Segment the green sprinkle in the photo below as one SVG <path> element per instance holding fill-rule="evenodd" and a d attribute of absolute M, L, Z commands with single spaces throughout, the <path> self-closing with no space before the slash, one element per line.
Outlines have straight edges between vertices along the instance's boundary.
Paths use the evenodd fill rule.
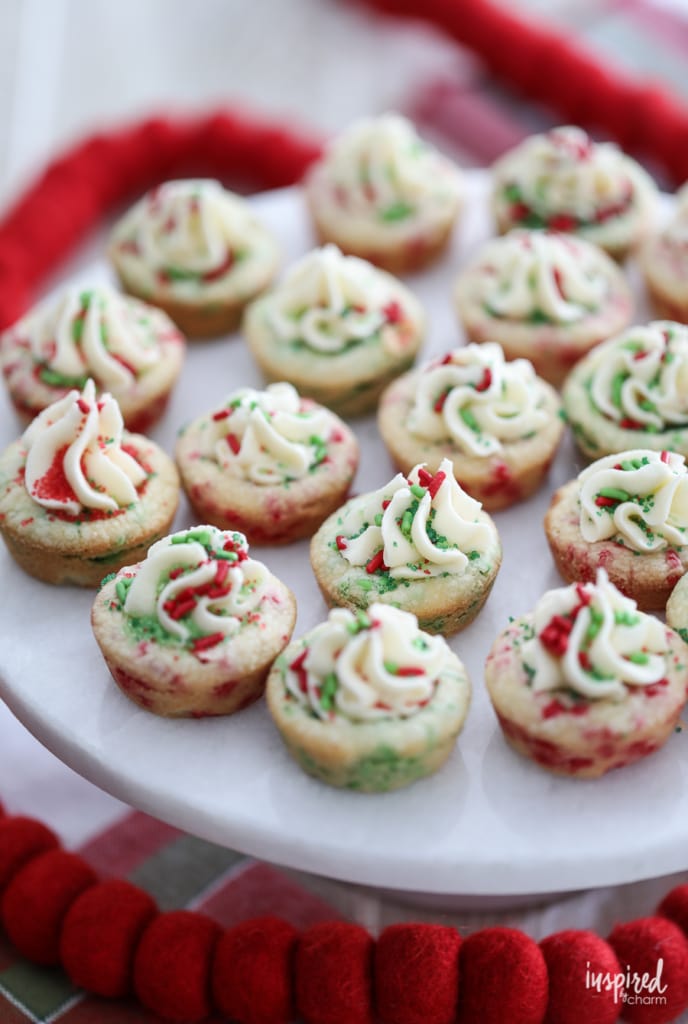
<path fill-rule="evenodd" d="M 647 664 L 649 661 L 649 655 L 643 652 L 635 652 L 628 655 L 628 660 L 634 664 L 643 665 Z"/>
<path fill-rule="evenodd" d="M 124 605 L 129 590 L 133 582 L 133 578 L 127 577 L 121 577 L 116 584 L 116 592 L 120 605 Z"/>
<path fill-rule="evenodd" d="M 482 433 L 480 427 L 474 415 L 470 409 L 466 408 L 460 408 L 460 415 L 462 419 L 471 430 L 478 434 Z"/>
<path fill-rule="evenodd" d="M 399 668 L 399 664 L 394 662 L 385 660 L 383 664 L 385 669 L 388 673 L 393 675 L 397 675 Z"/>
<path fill-rule="evenodd" d="M 627 378 L 627 374 L 623 371 L 619 371 L 613 378 L 611 384 L 611 398 L 612 402 L 617 408 L 621 409 L 622 405 L 621 393 L 624 382 Z"/>
<path fill-rule="evenodd" d="M 116 576 L 116 572 L 112 572 L 104 577 L 101 581 L 100 588 L 104 587 L 108 583 L 113 580 Z"/>
<path fill-rule="evenodd" d="M 206 530 L 190 530 L 183 534 L 171 537 L 171 544 L 177 544 L 198 542 L 207 548 L 212 548 L 212 541 L 210 532 Z"/>
<path fill-rule="evenodd" d="M 427 489 L 418 484 L 413 484 L 410 488 L 411 493 L 418 499 L 420 500 L 426 495 Z"/>
<path fill-rule="evenodd" d="M 334 703 L 334 699 L 339 685 L 337 676 L 334 672 L 330 672 L 325 678 L 322 685 L 320 695 L 320 704 L 323 709 L 327 711 L 332 710 Z"/>
<path fill-rule="evenodd" d="M 380 217 L 383 221 L 390 222 L 398 221 L 404 219 L 409 216 L 414 212 L 412 207 L 406 203 L 400 201 L 380 212 Z"/>
<path fill-rule="evenodd" d="M 374 519 L 375 525 L 379 527 L 382 525 L 383 517 L 383 513 L 379 513 L 375 515 Z"/>
<path fill-rule="evenodd" d="M 413 514 L 409 508 L 403 514 L 400 526 L 401 531 L 404 536 L 409 537 L 412 529 L 413 518 Z"/>
<path fill-rule="evenodd" d="M 592 642 L 598 634 L 602 626 L 604 618 L 603 614 L 593 607 L 590 607 L 589 611 L 590 615 L 590 624 L 586 632 L 585 637 L 588 644 L 592 643 Z"/>
<path fill-rule="evenodd" d="M 76 343 L 80 342 L 82 337 L 84 325 L 84 318 L 80 316 L 74 320 L 72 327 L 72 335 L 73 339 Z"/>
<path fill-rule="evenodd" d="M 42 367 L 39 371 L 39 378 L 49 386 L 58 387 L 83 389 L 88 379 L 86 375 L 79 377 L 68 377 L 48 367 Z"/>
<path fill-rule="evenodd" d="M 640 620 L 639 616 L 626 611 L 615 611 L 614 615 L 615 623 L 619 625 L 633 626 L 637 625 Z"/>
<path fill-rule="evenodd" d="M 602 488 L 599 492 L 600 496 L 621 502 L 629 501 L 631 497 L 629 493 L 624 490 L 615 488 Z"/>

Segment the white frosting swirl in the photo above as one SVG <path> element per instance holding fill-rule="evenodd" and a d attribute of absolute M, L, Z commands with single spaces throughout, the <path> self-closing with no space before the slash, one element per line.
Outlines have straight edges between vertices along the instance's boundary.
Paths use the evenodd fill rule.
<path fill-rule="evenodd" d="M 482 272 L 482 298 L 486 311 L 495 317 L 513 320 L 565 324 L 575 323 L 598 311 L 609 293 L 611 264 L 608 256 L 592 245 L 572 236 L 541 231 L 515 230 L 503 237 L 489 241 L 480 252 L 475 269 Z"/>
<path fill-rule="evenodd" d="M 208 427 L 203 434 L 204 452 L 211 454 L 224 469 L 256 484 L 269 485 L 302 478 L 325 457 L 327 439 L 333 425 L 333 416 L 323 408 L 303 403 L 295 388 L 287 383 L 277 383 L 259 391 L 246 387 L 233 392 L 211 416 Z"/>
<path fill-rule="evenodd" d="M 543 394 L 531 363 L 523 359 L 505 362 L 502 348 L 493 342 L 456 349 L 441 362 L 428 364 L 419 374 L 415 402 L 408 419 L 408 430 L 417 436 L 436 442 L 451 440 L 462 452 L 479 456 L 488 456 L 502 450 L 502 441 L 513 441 L 535 434 L 548 422 L 548 413 L 542 408 Z"/>
<path fill-rule="evenodd" d="M 198 642 L 202 637 L 228 637 L 235 634 L 246 617 L 258 608 L 270 575 L 263 564 L 248 557 L 247 541 L 243 534 L 222 531 L 209 525 L 178 532 L 166 537 L 152 545 L 128 587 L 123 604 L 123 612 L 131 618 L 154 617 L 167 634 L 180 642 L 202 647 Z"/>
<path fill-rule="evenodd" d="M 592 373 L 589 384 L 591 400 L 599 412 L 629 429 L 646 429 L 657 432 L 663 430 L 669 425 L 684 425 L 688 420 L 688 326 L 668 321 L 655 321 L 646 326 L 636 326 L 596 350 L 592 358 Z"/>
<path fill-rule="evenodd" d="M 320 719 L 326 719 L 337 713 L 355 721 L 370 721 L 391 717 L 407 718 L 415 714 L 432 699 L 438 679 L 450 650 L 442 637 L 429 635 L 419 629 L 416 616 L 388 605 L 374 603 L 367 610 L 356 615 L 340 607 L 330 612 L 327 620 L 307 635 L 305 651 L 285 669 L 285 686 L 291 695 Z"/>
<path fill-rule="evenodd" d="M 524 204 L 532 219 L 540 219 L 543 226 L 551 222 L 553 216 L 568 216 L 575 222 L 565 228 L 600 222 L 600 218 L 622 214 L 633 201 L 637 175 L 644 173 L 613 143 L 595 143 L 581 128 L 566 126 L 532 136 L 505 157 L 501 164 L 501 172 L 510 202 Z"/>
<path fill-rule="evenodd" d="M 27 343 L 38 370 L 39 379 L 52 386 L 82 386 L 90 375 L 101 388 L 114 389 L 126 387 L 159 362 L 162 356 L 160 338 L 182 338 L 170 320 L 160 311 L 119 293 L 106 285 L 85 290 L 71 288 L 57 299 L 42 304 L 12 327 L 13 336 L 19 344 Z"/>
<path fill-rule="evenodd" d="M 330 144 L 319 167 L 344 215 L 374 220 L 392 229 L 404 227 L 406 223 L 430 219 L 457 206 L 461 189 L 461 174 L 451 162 L 419 138 L 412 124 L 401 115 L 388 113 L 379 117 L 363 119 L 356 122 Z"/>
<path fill-rule="evenodd" d="M 367 567 L 371 573 L 376 558 L 394 579 L 412 579 L 463 573 L 469 561 L 486 555 L 497 543 L 496 530 L 492 524 L 479 519 L 481 504 L 463 491 L 455 479 L 452 463 L 445 458 L 434 477 L 420 465 L 413 468 L 407 479 L 399 473 L 385 487 L 349 504 L 343 515 L 340 553 L 351 565 Z M 419 480 L 428 478 L 433 482 L 424 487 Z"/>
<path fill-rule="evenodd" d="M 89 378 L 81 393 L 74 390 L 41 412 L 23 434 L 22 440 L 27 450 L 25 473 L 25 484 L 30 497 L 41 506 L 74 515 L 84 510 L 114 511 L 136 502 L 138 498 L 137 489 L 147 477 L 146 472 L 136 460 L 123 449 L 123 422 L 119 406 L 107 392 L 96 399 L 95 383 Z"/>
<path fill-rule="evenodd" d="M 630 692 L 629 687 L 645 687 L 658 682 L 665 677 L 667 644 L 664 625 L 655 617 L 638 611 L 636 602 L 624 596 L 609 580 L 605 571 L 599 568 L 595 584 L 577 584 L 545 593 L 536 606 L 534 613 L 535 636 L 524 644 L 522 650 L 524 661 L 532 673 L 532 687 L 536 692 L 565 689 L 590 699 L 608 698 L 623 700 Z"/>
<path fill-rule="evenodd" d="M 257 223 L 245 201 L 224 189 L 219 182 L 208 179 L 192 179 L 166 182 L 150 192 L 129 211 L 115 229 L 114 242 L 127 257 L 134 259 L 139 270 L 148 269 L 150 279 L 157 284 L 179 284 L 185 282 L 187 286 L 211 283 L 229 274 L 237 260 L 252 247 Z"/>
<path fill-rule="evenodd" d="M 338 353 L 381 332 L 382 346 L 392 351 L 397 348 L 396 337 L 405 317 L 400 303 L 401 289 L 391 277 L 381 273 L 364 260 L 351 256 L 344 256 L 334 244 L 310 252 L 291 269 L 281 284 L 271 295 L 267 318 L 277 338 L 282 342 L 300 341 L 316 352 L 327 354 Z"/>
<path fill-rule="evenodd" d="M 688 525 L 688 472 L 683 455 L 639 449 L 608 456 L 593 463 L 579 474 L 580 492 L 580 521 L 581 533 L 586 541 L 595 542 L 615 537 L 621 538 L 625 546 L 639 552 L 651 552 L 686 544 Z"/>

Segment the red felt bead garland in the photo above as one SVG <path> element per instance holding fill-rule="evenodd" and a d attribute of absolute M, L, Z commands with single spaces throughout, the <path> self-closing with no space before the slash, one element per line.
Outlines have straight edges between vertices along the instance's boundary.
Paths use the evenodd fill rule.
<path fill-rule="evenodd" d="M 74 981 L 98 995 L 120 995 L 132 986 L 144 1006 L 169 1021 L 200 1021 L 212 1011 L 225 1014 L 237 1024 L 289 1024 L 294 1012 L 301 1012 L 305 1024 L 367 1024 L 376 1018 L 385 1024 L 575 1024 L 613 1024 L 619 1018 L 640 1024 L 668 1024 L 688 1007 L 688 938 L 671 917 L 685 922 L 688 886 L 679 886 L 661 902 L 658 915 L 615 927 L 607 943 L 590 932 L 567 931 L 548 937 L 539 946 L 515 929 L 491 927 L 462 940 L 454 929 L 437 925 L 409 924 L 387 927 L 376 942 L 359 926 L 342 922 L 322 923 L 299 934 L 291 925 L 274 917 L 247 921 L 225 932 L 204 914 L 180 910 L 158 915 L 152 898 L 128 882 L 111 880 L 99 883 L 83 859 L 58 848 L 41 849 L 41 842 L 58 842 L 50 830 L 26 817 L 0 820 L 0 864 L 4 864 L 6 886 L 2 904 L 2 925 L 24 955 L 38 963 L 61 963 Z M 642 978 L 658 980 L 660 1000 L 619 1001 L 623 981 Z M 21 847 L 23 859 L 16 856 L 19 836 L 41 841 Z M 610 981 L 621 976 L 616 999 Z"/>

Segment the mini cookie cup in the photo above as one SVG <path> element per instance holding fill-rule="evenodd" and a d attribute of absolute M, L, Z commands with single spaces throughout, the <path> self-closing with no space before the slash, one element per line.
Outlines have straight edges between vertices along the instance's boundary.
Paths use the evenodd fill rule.
<path fill-rule="evenodd" d="M 610 580 L 622 593 L 636 601 L 641 611 L 663 611 L 677 581 L 688 568 L 688 545 L 678 548 L 671 547 L 655 552 L 638 552 L 610 539 L 593 542 L 587 542 L 581 534 L 578 497 L 580 485 L 575 479 L 557 490 L 553 496 L 544 521 L 546 537 L 555 563 L 562 578 L 568 582 L 590 582 L 595 580 L 597 569 L 601 567 L 606 570 Z"/>
<path fill-rule="evenodd" d="M 125 614 L 117 597 L 118 581 L 134 574 L 140 565 L 125 567 L 104 584 L 95 601 L 91 615 L 93 631 L 111 675 L 123 693 L 142 708 L 164 717 L 199 717 L 229 715 L 249 705 L 261 697 L 271 664 L 289 641 L 296 621 L 296 603 L 293 593 L 274 576 L 264 598 L 270 614 L 244 624 L 237 633 L 218 647 L 206 652 L 194 653 L 178 645 L 162 645 L 146 635 L 140 638 L 127 630 Z"/>
<path fill-rule="evenodd" d="M 450 754 L 467 714 L 471 695 L 470 681 L 460 660 L 451 651 L 439 677 L 434 694 L 425 706 L 408 718 L 394 717 L 372 721 L 354 721 L 338 714 L 332 719 L 322 720 L 313 716 L 289 694 L 284 681 L 286 666 L 302 651 L 302 644 L 297 642 L 290 645 L 274 664 L 267 682 L 266 696 L 269 710 L 289 752 L 305 772 L 330 785 L 360 792 L 386 792 L 406 786 L 438 770 Z"/>
<path fill-rule="evenodd" d="M 10 553 L 19 566 L 30 575 L 47 583 L 97 587 L 106 574 L 145 556 L 150 545 L 168 532 L 177 509 L 179 494 L 179 478 L 173 462 L 159 447 L 145 437 L 124 433 L 123 441 L 148 474 L 138 499 L 133 505 L 111 513 L 85 510 L 77 516 L 67 516 L 38 504 L 28 494 L 23 479 L 26 451 L 21 441 L 13 442 L 0 457 L 0 530 Z"/>
<path fill-rule="evenodd" d="M 544 396 L 544 409 L 550 416 L 548 423 L 535 436 L 505 443 L 500 453 L 485 457 L 476 456 L 459 450 L 450 439 L 440 442 L 425 439 L 410 432 L 406 425 L 415 400 L 416 387 L 421 371 L 416 370 L 405 374 L 389 385 L 381 397 L 378 414 L 378 428 L 396 468 L 406 475 L 418 463 L 426 464 L 429 471 L 435 473 L 445 457 L 453 462 L 456 478 L 462 488 L 481 503 L 486 511 L 497 511 L 529 497 L 539 488 L 547 474 L 562 436 L 564 425 L 560 415 L 561 405 L 556 392 L 544 380 L 537 383 Z"/>
<path fill-rule="evenodd" d="M 529 675 L 524 668 L 522 644 L 533 635 L 533 617 L 531 613 L 511 623 L 495 642 L 486 662 L 484 679 L 506 742 L 516 751 L 552 773 L 578 779 L 592 779 L 642 759 L 660 748 L 673 733 L 686 701 L 686 674 L 688 670 L 688 650 L 678 634 L 670 629 L 666 630 L 668 650 L 666 679 L 651 686 L 628 687 L 630 694 L 621 702 L 609 698 L 573 700 L 559 691 L 533 691 Z"/>

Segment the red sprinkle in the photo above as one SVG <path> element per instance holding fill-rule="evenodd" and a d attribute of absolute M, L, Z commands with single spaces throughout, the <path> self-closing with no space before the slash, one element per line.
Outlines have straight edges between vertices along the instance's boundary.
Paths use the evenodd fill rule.
<path fill-rule="evenodd" d="M 64 460 L 68 447 L 66 445 L 57 451 L 49 469 L 42 477 L 38 479 L 32 492 L 32 497 L 52 499 L 65 502 L 78 500 L 66 476 L 64 469 Z"/>
<path fill-rule="evenodd" d="M 441 413 L 451 388 L 448 388 L 437 398 L 433 405 L 433 410 L 437 413 Z"/>
<path fill-rule="evenodd" d="M 616 507 L 619 503 L 617 500 L 599 495 L 595 499 L 595 504 L 600 507 Z"/>
<path fill-rule="evenodd" d="M 382 311 L 389 323 L 394 324 L 403 322 L 404 318 L 402 307 L 398 301 L 393 300 L 383 307 Z"/>
<path fill-rule="evenodd" d="M 212 419 L 215 421 L 220 421 L 225 419 L 229 417 L 233 412 L 233 408 L 227 408 L 218 411 L 213 414 Z"/>
<path fill-rule="evenodd" d="M 388 568 L 384 563 L 383 557 L 384 555 L 384 551 L 380 550 L 369 561 L 366 566 L 366 572 L 369 574 L 373 574 L 380 570 L 384 571 Z"/>
<path fill-rule="evenodd" d="M 178 567 L 170 571 L 169 577 L 172 580 L 176 579 L 185 572 L 183 567 Z"/>
<path fill-rule="evenodd" d="M 236 435 L 232 434 L 229 434 L 225 437 L 228 445 L 235 456 L 239 452 L 240 448 L 240 443 Z"/>
<path fill-rule="evenodd" d="M 492 382 L 492 373 L 489 368 L 485 368 L 482 379 L 479 383 L 475 385 L 475 390 L 478 392 L 484 392 L 491 386 Z"/>
<path fill-rule="evenodd" d="M 220 587 L 226 579 L 229 572 L 229 563 L 225 560 L 220 560 L 217 564 L 216 574 L 213 582 Z"/>
<path fill-rule="evenodd" d="M 166 601 L 163 606 L 164 609 L 169 615 L 175 621 L 180 619 L 187 615 L 194 610 L 196 606 L 196 602 L 195 598 L 191 597 L 182 601 Z"/>
<path fill-rule="evenodd" d="M 636 362 L 645 358 L 649 355 L 649 352 L 645 350 L 640 350 L 635 353 L 633 357 Z"/>
<path fill-rule="evenodd" d="M 660 457 L 662 462 L 668 464 L 669 462 L 669 451 L 665 450 L 664 449 L 661 453 Z"/>
<path fill-rule="evenodd" d="M 201 280 L 205 282 L 212 282 L 224 276 L 232 267 L 234 263 L 234 254 L 230 251 L 223 262 L 215 268 L 205 273 L 201 276 Z"/>
<path fill-rule="evenodd" d="M 586 651 L 580 651 L 578 657 L 579 663 L 585 671 L 591 671 L 593 667 L 589 656 Z"/>
<path fill-rule="evenodd" d="M 219 632 L 204 637 L 200 637 L 192 639 L 192 647 L 195 652 L 202 651 L 212 647 L 223 641 L 225 637 L 223 633 Z"/>
<path fill-rule="evenodd" d="M 383 511 L 387 509 L 391 503 L 391 499 L 387 499 L 382 502 L 382 506 L 381 506 Z"/>
<path fill-rule="evenodd" d="M 90 407 L 86 401 L 82 398 L 77 399 L 77 405 L 81 412 L 85 415 L 90 412 Z"/>
<path fill-rule="evenodd" d="M 635 430 L 644 430 L 644 425 L 630 418 L 625 418 L 620 421 L 620 427 L 624 429 Z"/>
<path fill-rule="evenodd" d="M 431 499 L 435 497 L 439 489 L 446 478 L 446 474 L 442 471 L 438 471 L 433 477 L 432 480 L 428 486 L 428 491 L 430 495 Z"/>
<path fill-rule="evenodd" d="M 550 621 L 540 634 L 539 639 L 543 646 L 554 655 L 561 657 L 566 651 L 568 647 L 568 638 L 573 626 L 573 620 L 559 615 L 554 615 Z"/>
<path fill-rule="evenodd" d="M 400 677 L 412 677 L 424 675 L 424 671 L 421 667 L 413 666 L 403 666 L 397 669 L 396 675 Z"/>
<path fill-rule="evenodd" d="M 308 648 L 304 648 L 300 654 L 295 658 L 289 666 L 289 669 L 297 675 L 298 679 L 299 687 L 302 692 L 307 692 L 307 671 L 305 670 L 304 663 L 308 653 Z"/>
<path fill-rule="evenodd" d="M 336 543 L 337 549 L 341 551 L 347 548 L 347 542 L 346 538 L 342 535 L 337 535 L 335 539 Z"/>
<path fill-rule="evenodd" d="M 548 226 L 551 230 L 565 232 L 572 231 L 576 226 L 575 218 L 567 214 L 557 214 L 549 219 Z"/>

